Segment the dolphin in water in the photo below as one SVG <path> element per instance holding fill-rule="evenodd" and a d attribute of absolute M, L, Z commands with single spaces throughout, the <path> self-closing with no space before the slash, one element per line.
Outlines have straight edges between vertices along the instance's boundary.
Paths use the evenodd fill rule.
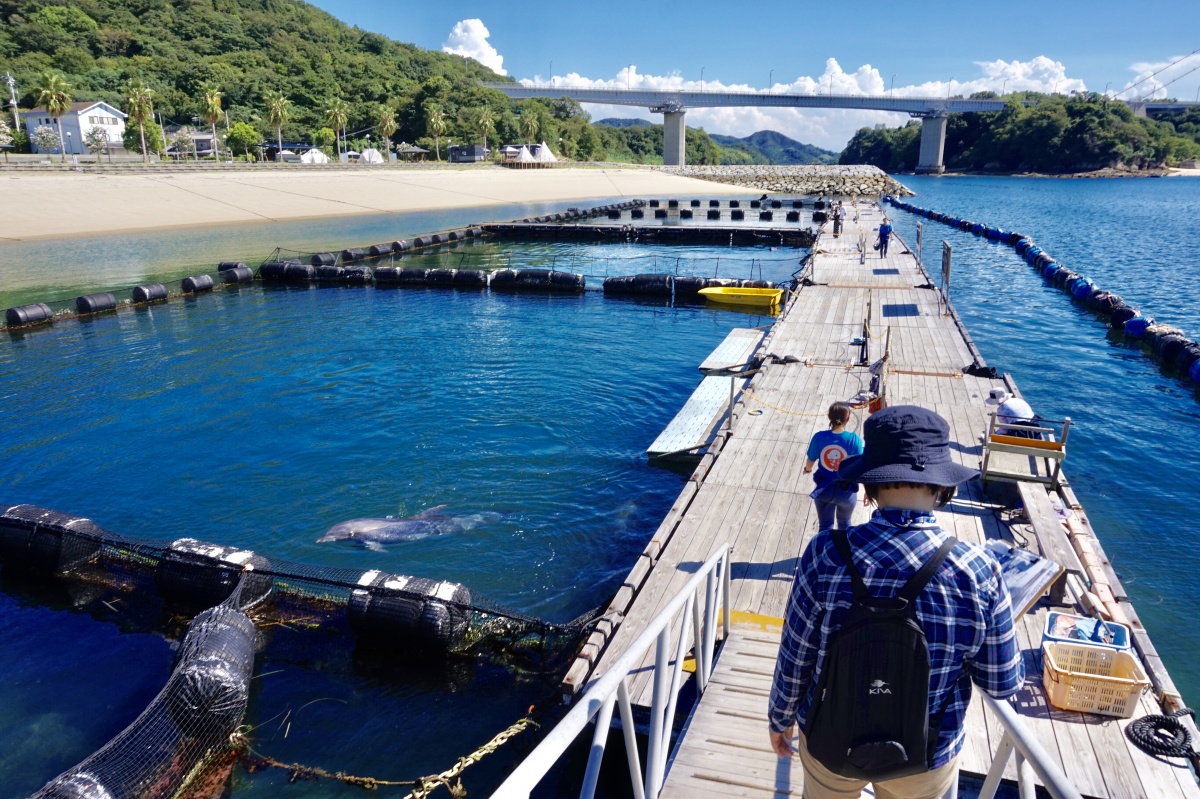
<path fill-rule="evenodd" d="M 445 513 L 446 505 L 439 505 L 410 517 L 392 518 L 361 518 L 345 521 L 332 526 L 317 543 L 348 540 L 378 551 L 382 550 L 384 544 L 416 540 L 468 531 L 500 520 L 501 513 L 487 512 L 458 515 Z"/>

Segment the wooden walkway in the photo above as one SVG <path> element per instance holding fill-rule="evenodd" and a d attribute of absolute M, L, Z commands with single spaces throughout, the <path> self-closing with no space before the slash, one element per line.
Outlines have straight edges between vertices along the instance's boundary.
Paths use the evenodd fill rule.
<path fill-rule="evenodd" d="M 902 242 L 895 240 L 886 260 L 873 251 L 860 263 L 858 226 L 849 221 L 840 239 L 823 233 L 816 243 L 808 283 L 798 290 L 759 351 L 798 362 L 770 362 L 752 380 L 733 409 L 733 427 L 701 463 L 638 562 L 568 677 L 568 690 L 577 690 L 619 656 L 716 547 L 728 541 L 733 547 L 730 607 L 739 618 L 782 618 L 798 555 L 817 531 L 811 477 L 801 473 L 811 435 L 826 427 L 825 411 L 832 400 L 848 400 L 871 386 L 871 374 L 854 337 L 869 337 L 867 364 L 879 359 L 890 342 L 890 360 L 881 372 L 888 404 L 917 404 L 937 411 L 950 422 L 953 458 L 975 469 L 979 466 L 989 390 L 1006 384 L 976 368 L 983 364 L 958 321 L 939 306 L 939 295 Z M 713 684 L 691 719 L 664 787 L 666 795 L 799 796 L 802 777 L 797 763 L 778 763 L 767 746 L 766 706 L 779 631 L 760 625 L 738 626 L 721 651 Z M 1200 797 L 1190 768 L 1152 759 L 1128 744 L 1121 730 L 1128 722 L 1048 708 L 1042 690 L 1038 652 L 1046 611 L 1045 602 L 1017 622 L 1026 659 L 1027 683 L 1015 703 L 1031 729 L 1085 796 L 1103 798 Z M 961 488 L 955 502 L 937 514 L 943 528 L 970 542 L 1013 537 L 996 504 L 975 480 Z M 984 775 L 1001 736 L 998 722 L 977 696 L 969 709 L 961 767 L 965 774 Z M 631 675 L 631 694 L 636 705 L 649 706 L 650 668 Z M 863 208 L 860 226 L 872 242 L 882 211 Z M 1142 699 L 1145 712 L 1161 712 L 1152 696 Z M 849 425 L 860 430 L 866 411 L 859 411 Z M 865 520 L 867 511 L 859 506 L 854 523 Z M 1006 777 L 1016 779 L 1011 762 Z"/>

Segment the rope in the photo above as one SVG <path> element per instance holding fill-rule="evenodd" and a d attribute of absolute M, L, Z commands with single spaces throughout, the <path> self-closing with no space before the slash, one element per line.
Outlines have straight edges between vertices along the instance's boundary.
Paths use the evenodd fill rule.
<path fill-rule="evenodd" d="M 461 782 L 461 774 L 469 766 L 479 762 L 487 755 L 493 753 L 508 740 L 525 730 L 530 725 L 539 726 L 527 716 L 521 719 L 469 755 L 459 758 L 455 765 L 439 774 L 411 780 L 389 780 L 351 775 L 343 772 L 331 772 L 321 768 L 307 766 L 297 763 L 288 764 L 260 754 L 245 745 L 244 734 L 238 742 L 245 746 L 244 762 L 250 773 L 262 767 L 279 768 L 289 772 L 289 781 L 327 779 L 370 790 L 392 786 L 411 786 L 412 790 L 403 799 L 424 799 L 438 787 L 445 786 L 453 797 L 464 797 L 467 793 Z"/>
<path fill-rule="evenodd" d="M 826 417 L 828 412 L 800 412 L 786 409 L 768 402 L 756 396 L 747 389 L 742 389 L 742 395 L 762 405 L 782 413 L 795 416 L 806 417 Z M 866 406 L 866 402 L 859 404 L 851 404 L 850 407 L 858 409 Z"/>
<path fill-rule="evenodd" d="M 1146 715 L 1130 723 L 1125 729 L 1125 735 L 1134 745 L 1148 754 L 1165 757 L 1200 757 L 1200 753 L 1191 748 L 1191 735 L 1179 719 L 1185 715 L 1195 717 L 1195 713 L 1192 709 L 1184 707 L 1170 715 Z"/>

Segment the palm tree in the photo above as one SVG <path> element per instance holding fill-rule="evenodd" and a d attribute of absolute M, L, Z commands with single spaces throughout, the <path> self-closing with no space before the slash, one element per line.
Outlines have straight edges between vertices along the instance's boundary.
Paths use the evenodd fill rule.
<path fill-rule="evenodd" d="M 125 109 L 130 119 L 136 122 L 138 126 L 144 163 L 148 161 L 148 157 L 144 126 L 147 120 L 153 119 L 152 90 L 141 81 L 130 81 L 125 88 Z"/>
<path fill-rule="evenodd" d="M 443 111 L 437 105 L 431 105 L 428 109 L 428 126 L 435 139 L 435 148 L 437 159 L 440 163 L 440 136 L 444 134 L 447 126 L 447 122 Z"/>
<path fill-rule="evenodd" d="M 485 154 L 486 156 L 488 135 L 495 129 L 495 119 L 493 111 L 485 106 L 479 114 L 477 121 L 481 129 Z"/>
<path fill-rule="evenodd" d="M 387 106 L 381 106 L 377 113 L 375 126 L 382 139 L 389 153 L 392 146 L 391 137 L 398 128 L 395 111 Z"/>
<path fill-rule="evenodd" d="M 349 109 L 347 103 L 339 97 L 331 102 L 325 111 L 325 118 L 333 128 L 336 136 L 339 131 L 343 131 L 348 122 Z M 339 136 L 338 141 L 338 149 L 339 161 L 342 151 L 341 140 Z"/>
<path fill-rule="evenodd" d="M 290 111 L 291 101 L 281 93 L 275 93 L 267 96 L 269 122 L 276 128 L 279 153 L 283 153 L 281 129 L 290 119 L 291 109 Z"/>
<path fill-rule="evenodd" d="M 56 73 L 46 72 L 41 77 L 41 82 L 35 89 L 37 96 L 37 103 L 45 107 L 49 116 L 55 121 L 58 133 L 62 162 L 65 162 L 65 144 L 61 124 L 61 116 L 71 109 L 72 99 L 68 92 L 71 88 L 65 81 L 62 76 Z"/>
<path fill-rule="evenodd" d="M 216 128 L 217 122 L 224 117 L 221 105 L 222 94 L 219 88 L 214 84 L 210 84 L 202 88 L 203 95 L 202 106 L 202 116 L 210 123 L 213 140 L 212 146 L 215 158 L 219 163 L 219 149 Z"/>
<path fill-rule="evenodd" d="M 540 126 L 538 118 L 536 114 L 527 110 L 521 114 L 519 121 L 521 128 L 527 142 L 534 143 Z"/>

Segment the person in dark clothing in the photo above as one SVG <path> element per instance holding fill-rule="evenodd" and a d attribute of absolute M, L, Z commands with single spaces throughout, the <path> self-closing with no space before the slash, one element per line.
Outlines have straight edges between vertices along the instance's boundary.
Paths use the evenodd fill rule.
<path fill-rule="evenodd" d="M 879 239 L 878 237 L 879 250 L 881 258 L 886 258 L 887 256 L 889 242 L 893 229 L 887 217 L 884 217 L 883 222 L 878 229 Z"/>

